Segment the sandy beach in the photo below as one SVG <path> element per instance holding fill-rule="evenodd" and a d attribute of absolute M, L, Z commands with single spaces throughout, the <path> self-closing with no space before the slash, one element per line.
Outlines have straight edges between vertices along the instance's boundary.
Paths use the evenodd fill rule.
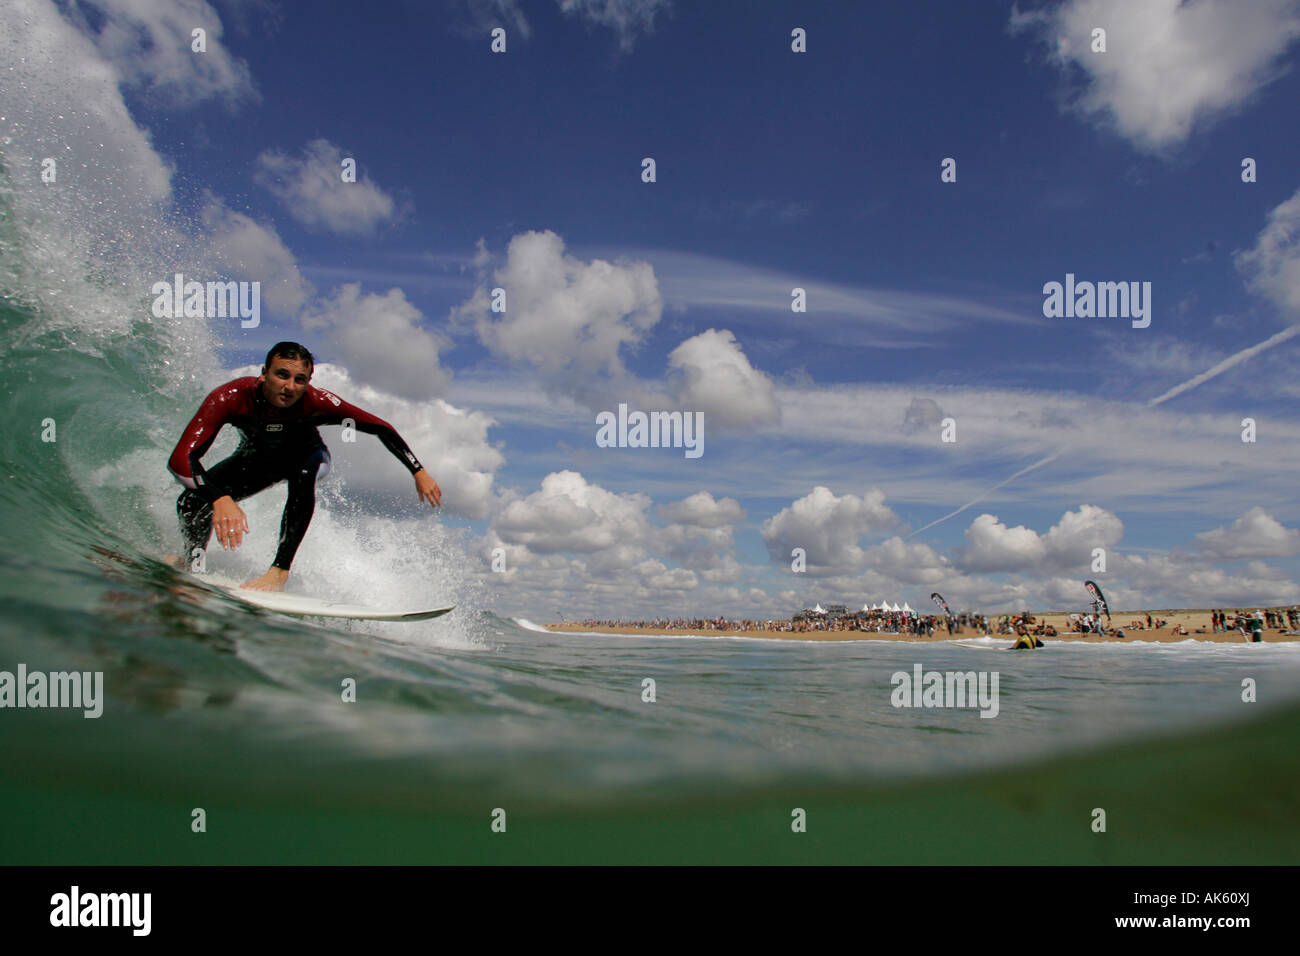
<path fill-rule="evenodd" d="M 1146 612 L 1119 612 L 1112 618 L 1111 625 L 1125 630 L 1125 639 L 1068 632 L 1069 615 L 1065 613 L 1034 614 L 1036 620 L 1044 620 L 1059 631 L 1059 636 L 1042 638 L 1045 644 L 1060 641 L 1097 643 L 1123 643 L 1134 641 L 1173 643 L 1191 639 L 1219 643 L 1243 643 L 1241 635 L 1234 630 L 1212 633 L 1209 610 L 1151 612 L 1153 619 L 1165 620 L 1169 626 L 1150 630 L 1140 630 L 1128 627 L 1129 623 L 1140 618 L 1145 622 Z M 713 637 L 740 637 L 803 641 L 844 641 L 877 640 L 931 643 L 950 639 L 945 629 L 936 628 L 933 638 L 891 632 L 839 631 L 705 630 L 674 629 L 636 626 L 589 626 L 576 621 L 546 625 L 550 631 L 581 632 L 623 635 L 678 636 L 697 634 Z M 1300 635 L 1290 636 L 1278 629 L 1265 629 L 1261 640 L 1268 643 L 1300 641 Z M 951 639 L 968 639 L 981 637 L 977 629 L 966 627 L 961 634 L 954 631 Z M 1181 625 L 1189 632 L 1184 635 L 1176 630 Z M 991 623 L 1002 616 L 989 615 Z M 1202 628 L 1206 633 L 1195 633 Z"/>

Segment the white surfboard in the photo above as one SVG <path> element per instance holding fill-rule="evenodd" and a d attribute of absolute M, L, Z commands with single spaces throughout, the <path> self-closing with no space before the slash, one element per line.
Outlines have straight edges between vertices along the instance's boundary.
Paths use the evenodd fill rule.
<path fill-rule="evenodd" d="M 993 639 L 1000 641 L 999 643 L 987 642 L 981 642 L 974 639 L 960 639 L 949 642 L 955 645 L 971 649 L 988 650 L 1010 650 L 1014 645 L 1014 641 L 1009 641 L 1001 642 L 1001 639 Z"/>
<path fill-rule="evenodd" d="M 382 621 L 421 621 L 445 615 L 454 609 L 454 605 L 422 610 L 397 610 L 366 607 L 290 593 L 248 589 L 204 577 L 199 579 L 204 584 L 229 594 L 244 603 L 285 615 L 300 617 L 316 617 Z"/>

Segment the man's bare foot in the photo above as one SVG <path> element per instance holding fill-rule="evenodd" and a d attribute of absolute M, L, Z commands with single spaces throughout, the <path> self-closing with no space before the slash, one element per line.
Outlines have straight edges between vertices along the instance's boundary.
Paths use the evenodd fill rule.
<path fill-rule="evenodd" d="M 245 582 L 241 587 L 251 589 L 269 591 L 282 591 L 289 576 L 289 571 L 272 566 L 264 575 Z"/>

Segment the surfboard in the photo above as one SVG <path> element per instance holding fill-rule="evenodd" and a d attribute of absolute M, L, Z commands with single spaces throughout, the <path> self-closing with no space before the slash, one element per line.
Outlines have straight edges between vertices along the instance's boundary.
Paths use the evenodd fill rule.
<path fill-rule="evenodd" d="M 204 585 L 220 590 L 242 602 L 259 608 L 294 617 L 315 617 L 360 620 L 414 622 L 440 617 L 454 609 L 454 605 L 421 610 L 401 610 L 366 607 L 290 593 L 252 590 L 206 578 L 198 578 Z"/>
<path fill-rule="evenodd" d="M 1004 651 L 1012 649 L 1014 642 L 1009 642 L 1005 644 L 982 643 L 972 640 L 955 640 L 950 643 L 955 645 L 971 649 Z"/>

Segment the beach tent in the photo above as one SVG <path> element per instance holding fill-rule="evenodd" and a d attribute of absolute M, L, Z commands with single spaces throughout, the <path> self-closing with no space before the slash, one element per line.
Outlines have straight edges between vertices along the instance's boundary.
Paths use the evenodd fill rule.
<path fill-rule="evenodd" d="M 905 603 L 902 609 L 904 613 L 913 613 L 913 609 L 911 609 L 909 605 L 905 602 Z"/>
<path fill-rule="evenodd" d="M 827 612 L 818 604 L 812 610 L 813 613 L 821 614 L 825 614 Z"/>
<path fill-rule="evenodd" d="M 896 604 L 895 604 L 889 609 L 893 612 L 900 612 L 901 608 Z"/>
<path fill-rule="evenodd" d="M 865 603 L 862 609 L 863 612 L 867 612 L 875 609 Z"/>

